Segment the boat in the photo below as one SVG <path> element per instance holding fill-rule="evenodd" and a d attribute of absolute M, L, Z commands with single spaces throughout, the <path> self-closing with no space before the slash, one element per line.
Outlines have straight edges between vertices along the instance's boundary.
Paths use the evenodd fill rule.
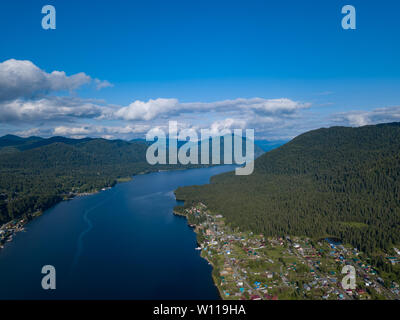
<path fill-rule="evenodd" d="M 201 247 L 197 247 L 197 248 L 194 249 L 196 250 L 202 250 L 202 248 Z"/>

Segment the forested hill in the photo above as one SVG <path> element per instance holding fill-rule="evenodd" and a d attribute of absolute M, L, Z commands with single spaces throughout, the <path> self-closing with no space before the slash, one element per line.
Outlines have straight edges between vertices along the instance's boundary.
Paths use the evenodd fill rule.
<path fill-rule="evenodd" d="M 308 236 L 314 238 L 333 236 L 353 245 L 366 252 L 374 252 L 380 249 L 388 250 L 393 244 L 400 244 L 400 122 L 355 128 L 336 127 L 311 131 L 301 135 L 281 147 L 263 155 L 255 161 L 255 172 L 249 176 L 235 176 L 233 172 L 213 177 L 210 185 L 180 188 L 176 192 L 178 199 L 185 200 L 186 207 L 194 201 L 204 201 L 213 211 L 223 214 L 232 226 L 272 236 L 289 235 Z"/>
<path fill-rule="evenodd" d="M 161 167 L 148 166 L 145 156 L 148 144 L 141 142 L 128 142 L 119 140 L 91 139 L 71 139 L 60 137 L 45 139 L 35 137 L 23 138 L 8 135 L 0 138 L 0 223 L 22 215 L 29 215 L 37 211 L 46 209 L 62 199 L 76 193 L 92 192 L 101 188 L 114 185 L 118 179 L 142 172 L 157 170 Z"/>

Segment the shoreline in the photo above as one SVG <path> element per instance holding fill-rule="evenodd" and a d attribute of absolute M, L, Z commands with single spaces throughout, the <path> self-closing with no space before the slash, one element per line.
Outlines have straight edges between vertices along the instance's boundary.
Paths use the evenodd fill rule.
<path fill-rule="evenodd" d="M 26 214 L 26 217 L 20 217 L 9 221 L 5 223 L 0 226 L 0 253 L 4 246 L 8 243 L 12 242 L 16 234 L 20 232 L 26 232 L 24 226 L 36 218 L 42 215 L 46 211 L 54 207 L 60 203 L 64 201 L 69 201 L 74 199 L 78 197 L 82 197 L 94 195 L 99 193 L 113 188 L 118 184 L 128 182 L 133 180 L 134 175 L 130 176 L 131 177 L 118 178 L 115 180 L 115 184 L 112 186 L 106 186 L 102 187 L 98 190 L 88 192 L 76 193 L 71 192 L 68 194 L 60 194 L 60 200 L 50 207 L 44 210 L 40 210 L 35 212 L 31 214 Z M 140 173 L 135 175 L 146 174 L 147 173 Z"/>
<path fill-rule="evenodd" d="M 67 201 L 72 200 L 77 197 L 81 197 L 94 195 L 107 190 L 114 188 L 117 184 L 129 182 L 133 180 L 135 176 L 148 174 L 155 173 L 166 172 L 180 170 L 185 170 L 207 168 L 211 166 L 202 166 L 196 167 L 196 166 L 192 168 L 188 168 L 166 169 L 151 169 L 134 174 L 124 177 L 116 178 L 112 186 L 104 186 L 92 191 L 79 193 L 70 192 L 67 194 L 59 194 L 60 199 L 50 207 L 43 210 L 37 211 L 31 214 L 26 214 L 26 218 L 22 215 L 17 218 L 8 221 L 0 225 L 0 253 L 3 248 L 4 250 L 4 245 L 12 241 L 16 233 L 23 231 L 27 231 L 22 227 L 24 226 L 34 219 L 63 201 Z M 14 227 L 18 225 L 20 227 Z"/>
<path fill-rule="evenodd" d="M 203 249 L 199 241 L 198 236 L 199 233 L 197 229 L 197 225 L 191 224 L 190 224 L 188 220 L 188 216 L 186 214 L 178 212 L 174 210 L 173 211 L 173 215 L 186 219 L 187 225 L 189 227 L 192 229 L 196 236 L 196 240 L 197 248 L 194 249 L 200 248 Z M 217 284 L 217 282 L 213 274 L 213 270 L 215 270 L 215 267 L 213 263 L 205 256 L 202 253 L 202 249 L 200 252 L 200 257 L 206 261 L 211 267 L 212 268 L 211 275 L 212 280 L 214 285 L 217 289 L 217 290 L 220 300 L 224 300 L 222 292 L 221 294 L 221 290 Z M 176 198 L 176 201 L 183 201 L 181 200 L 177 200 Z"/>
<path fill-rule="evenodd" d="M 400 295 L 399 286 L 391 276 L 380 269 L 375 267 L 369 256 L 348 244 L 343 244 L 339 242 L 332 242 L 329 237 L 314 239 L 303 236 L 274 236 L 269 237 L 251 232 L 243 232 L 238 229 L 231 229 L 222 215 L 211 212 L 203 202 L 196 202 L 187 207 L 179 206 L 175 207 L 173 211 L 174 215 L 185 217 L 189 226 L 193 228 L 196 235 L 198 245 L 202 250 L 200 255 L 213 267 L 212 278 L 222 300 L 359 300 L 382 299 L 393 300 L 398 299 Z M 343 288 L 341 284 L 343 269 L 345 265 L 352 265 L 355 269 L 358 280 L 354 288 Z M 400 259 L 387 253 L 380 257 L 393 265 L 400 263 Z M 400 256 L 400 250 L 394 248 L 397 255 Z"/>

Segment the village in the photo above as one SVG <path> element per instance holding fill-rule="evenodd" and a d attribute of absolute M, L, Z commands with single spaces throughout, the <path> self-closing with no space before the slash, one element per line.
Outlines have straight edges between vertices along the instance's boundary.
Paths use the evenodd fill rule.
<path fill-rule="evenodd" d="M 3 249 L 6 242 L 11 242 L 13 239 L 14 235 L 18 232 L 24 231 L 24 225 L 29 221 L 25 218 L 21 219 L 15 219 L 7 223 L 0 226 L 0 249 Z"/>
<path fill-rule="evenodd" d="M 0 226 L 0 249 L 4 249 L 4 244 L 12 241 L 14 237 L 17 232 L 25 231 L 24 225 L 34 218 L 41 215 L 43 212 L 39 210 L 33 213 L 26 213 L 23 218 L 16 218 Z M 61 194 L 62 200 L 66 201 L 74 198 L 75 197 L 80 197 L 92 195 L 97 193 L 107 191 L 113 187 L 104 187 L 99 190 L 94 190 L 90 192 L 70 192 L 63 194 Z M 0 192 L 0 200 L 8 201 L 6 194 Z M 130 176 L 129 178 L 121 178 L 116 181 L 120 182 L 126 182 L 131 180 Z"/>
<path fill-rule="evenodd" d="M 313 299 L 336 300 L 400 299 L 399 283 L 381 276 L 367 261 L 370 259 L 356 249 L 331 239 L 324 239 L 314 240 L 306 238 L 288 236 L 276 238 L 265 238 L 264 236 L 232 229 L 226 224 L 223 216 L 219 214 L 212 214 L 204 204 L 200 203 L 184 210 L 183 215 L 187 217 L 189 225 L 194 228 L 197 235 L 200 253 L 213 267 L 213 279 L 223 299 L 238 300 L 260 300 Z M 356 271 L 355 280 L 355 288 L 345 288 L 341 283 L 346 274 L 342 274 L 342 268 L 347 265 L 354 266 Z M 394 256 L 385 256 L 385 263 L 398 265 L 400 261 L 400 251 L 394 247 Z"/>

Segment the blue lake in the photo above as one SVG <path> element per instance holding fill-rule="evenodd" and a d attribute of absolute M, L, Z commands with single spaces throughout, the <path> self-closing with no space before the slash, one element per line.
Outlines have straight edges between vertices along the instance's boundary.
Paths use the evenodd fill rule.
<path fill-rule="evenodd" d="M 131 182 L 119 184 L 113 188 L 91 196 L 80 197 L 60 203 L 26 225 L 26 232 L 20 232 L 0 252 L 0 299 L 219 299 L 218 291 L 214 285 L 211 276 L 212 267 L 196 251 L 196 235 L 187 225 L 186 219 L 173 215 L 172 210 L 177 203 L 173 192 L 178 186 L 206 184 L 212 175 L 233 170 L 233 165 L 208 168 L 163 172 L 135 176 Z M 56 269 L 56 290 L 43 290 L 41 286 L 42 277 L 41 270 L 44 265 L 53 265 Z"/>

